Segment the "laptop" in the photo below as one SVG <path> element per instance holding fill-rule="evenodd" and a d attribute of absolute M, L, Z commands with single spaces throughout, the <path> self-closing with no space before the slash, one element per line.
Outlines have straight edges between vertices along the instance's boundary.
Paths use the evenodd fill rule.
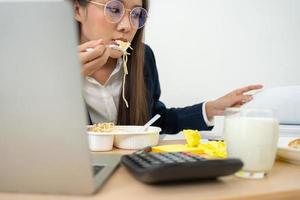
<path fill-rule="evenodd" d="M 80 73 L 80 65 L 77 53 L 78 36 L 76 24 L 74 20 L 72 1 L 54 0 L 37 1 L 31 0 L 24 1 L 9 0 L 0 2 L 0 82 L 0 192 L 26 192 L 72 194 L 92 194 L 99 188 L 119 164 L 120 155 L 107 154 L 103 155 L 91 154 L 88 149 L 88 140 L 86 132 L 86 111 L 81 89 L 82 85 L 82 77 Z"/>

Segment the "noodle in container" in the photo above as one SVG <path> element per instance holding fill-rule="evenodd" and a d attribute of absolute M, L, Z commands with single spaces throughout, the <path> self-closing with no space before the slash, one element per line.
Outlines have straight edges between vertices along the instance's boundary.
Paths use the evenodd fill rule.
<path fill-rule="evenodd" d="M 157 146 L 159 139 L 159 134 L 162 128 L 151 126 L 145 131 L 143 130 L 143 126 L 115 126 L 111 123 L 104 123 L 102 124 L 97 124 L 92 126 L 88 126 L 87 132 L 89 140 L 89 147 L 91 151 L 108 151 L 112 150 L 113 146 L 122 149 L 135 150 L 144 148 L 148 146 Z"/>
<path fill-rule="evenodd" d="M 96 124 L 92 126 L 88 126 L 87 129 L 88 138 L 89 144 L 89 149 L 92 151 L 108 151 L 112 150 L 113 147 L 114 135 L 112 131 L 113 127 L 113 124 L 111 123 L 104 123 L 102 124 Z"/>

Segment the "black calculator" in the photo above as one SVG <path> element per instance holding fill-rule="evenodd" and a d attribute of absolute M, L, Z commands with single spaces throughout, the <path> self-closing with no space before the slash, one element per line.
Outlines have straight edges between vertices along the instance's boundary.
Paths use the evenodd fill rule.
<path fill-rule="evenodd" d="M 220 176 L 230 175 L 236 172 L 242 168 L 243 164 L 241 160 L 232 158 L 222 159 L 208 159 L 195 154 L 190 153 L 186 152 L 168 152 L 160 153 L 146 152 L 142 151 L 127 155 L 122 156 L 121 161 L 124 166 L 139 180 L 143 182 L 152 184 L 165 182 L 176 181 L 198 180 L 203 179 L 214 179 Z"/>

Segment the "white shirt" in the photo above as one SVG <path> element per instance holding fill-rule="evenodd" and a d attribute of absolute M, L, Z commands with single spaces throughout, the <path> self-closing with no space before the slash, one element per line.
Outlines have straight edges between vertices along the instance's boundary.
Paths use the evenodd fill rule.
<path fill-rule="evenodd" d="M 101 84 L 93 78 L 88 76 L 84 79 L 83 94 L 91 120 L 93 124 L 98 123 L 110 122 L 117 123 L 117 118 L 118 108 L 120 95 L 122 90 L 122 79 L 123 75 L 122 64 L 122 59 L 118 59 L 116 67 L 113 71 L 104 85 Z"/>
<path fill-rule="evenodd" d="M 117 116 L 118 110 L 119 100 L 122 90 L 122 79 L 124 72 L 122 69 L 122 59 L 119 58 L 116 67 L 104 85 L 101 84 L 93 78 L 87 76 L 84 80 L 83 94 L 91 120 L 93 124 L 97 123 L 112 122 L 116 124 L 117 120 Z M 213 120 L 209 121 L 207 117 L 206 112 L 205 106 L 206 102 L 204 102 L 202 106 L 202 114 L 207 126 L 213 126 Z"/>

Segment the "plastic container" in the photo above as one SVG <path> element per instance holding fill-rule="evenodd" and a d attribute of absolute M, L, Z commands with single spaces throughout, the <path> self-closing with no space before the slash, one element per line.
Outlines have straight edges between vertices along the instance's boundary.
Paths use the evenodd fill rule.
<path fill-rule="evenodd" d="M 141 149 L 148 146 L 154 146 L 158 144 L 159 138 L 159 133 L 162 129 L 158 127 L 150 126 L 147 131 L 143 131 L 143 126 L 114 126 L 114 130 L 110 132 L 96 132 L 88 131 L 91 126 L 87 126 L 87 131 L 89 143 L 89 147 L 91 151 L 108 151 L 112 150 L 114 146 L 118 148 L 132 150 Z"/>
<path fill-rule="evenodd" d="M 158 144 L 159 138 L 159 133 L 161 130 L 161 128 L 152 126 L 150 126 L 146 132 L 142 130 L 143 126 L 116 126 L 117 130 L 119 131 L 115 133 L 114 144 L 117 148 L 133 150 L 140 149 L 144 148 L 148 146 L 154 146 Z"/>
<path fill-rule="evenodd" d="M 108 151 L 112 150 L 113 146 L 114 138 L 114 133 L 112 132 L 97 132 L 87 131 L 89 144 L 89 149 L 92 151 Z"/>

